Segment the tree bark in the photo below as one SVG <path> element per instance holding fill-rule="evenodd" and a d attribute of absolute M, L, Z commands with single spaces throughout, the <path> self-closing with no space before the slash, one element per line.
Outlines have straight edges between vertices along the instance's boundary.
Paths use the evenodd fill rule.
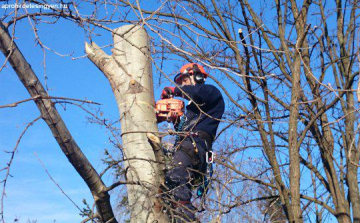
<path fill-rule="evenodd" d="M 114 49 L 111 57 L 104 52 L 94 43 L 88 44 L 86 43 L 85 47 L 88 58 L 103 72 L 110 83 L 118 105 L 120 117 L 124 157 L 129 160 L 125 164 L 127 172 L 126 176 L 129 181 L 139 182 L 139 185 L 127 185 L 129 206 L 131 213 L 131 222 L 135 223 L 142 222 L 168 222 L 167 216 L 158 210 L 156 197 L 161 179 L 162 170 L 159 163 L 159 151 L 154 151 L 148 140 L 146 133 L 158 131 L 154 107 L 153 82 L 152 75 L 149 40 L 148 35 L 143 27 L 132 25 L 127 25 L 113 30 Z"/>
<path fill-rule="evenodd" d="M 110 197 L 103 182 L 98 174 L 76 143 L 55 107 L 53 102 L 49 99 L 42 99 L 42 97 L 49 98 L 49 96 L 29 64 L 9 34 L 3 23 L 0 23 L 0 48 L 5 57 L 8 57 L 8 61 L 31 96 L 31 97 L 39 99 L 34 100 L 40 112 L 43 119 L 49 127 L 60 147 L 70 162 L 89 187 L 96 203 L 97 212 L 96 214 L 102 222 L 113 223 L 117 222 L 114 216 L 110 202 Z"/>

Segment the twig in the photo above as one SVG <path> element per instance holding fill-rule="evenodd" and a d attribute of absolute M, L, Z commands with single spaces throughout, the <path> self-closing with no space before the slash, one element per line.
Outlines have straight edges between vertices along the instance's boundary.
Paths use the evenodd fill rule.
<path fill-rule="evenodd" d="M 3 189 L 1 197 L 1 204 L 0 221 L 1 219 L 4 223 L 4 198 L 6 195 L 6 186 L 8 179 L 9 176 L 11 176 L 10 173 L 10 169 L 14 159 L 15 155 L 15 153 L 17 150 L 20 142 L 25 133 L 28 129 L 31 126 L 37 121 L 42 118 L 39 116 L 27 125 L 23 131 L 18 139 L 14 148 L 12 152 L 9 152 L 12 154 L 10 160 L 7 164 L 7 167 L 4 168 L 0 170 L 0 171 L 7 170 L 5 175 L 5 179 L 2 181 L 3 185 Z"/>
<path fill-rule="evenodd" d="M 53 182 L 60 190 L 73 204 L 80 212 L 82 212 L 81 208 L 69 197 L 56 181 L 55 181 L 46 168 L 44 164 L 41 160 L 37 155 L 35 151 L 34 153 L 35 157 L 36 157 L 49 177 Z"/>
<path fill-rule="evenodd" d="M 129 184 L 134 185 L 141 185 L 141 183 L 140 182 L 132 181 L 118 181 L 116 182 L 105 189 L 107 191 L 108 191 L 112 190 L 121 185 Z"/>
<path fill-rule="evenodd" d="M 23 103 L 34 100 L 43 99 L 55 99 L 68 100 L 80 102 L 92 104 L 101 105 L 100 103 L 95 102 L 88 100 L 75 99 L 71 98 L 62 97 L 44 96 L 38 95 L 34 97 L 9 104 L 5 105 L 0 105 L 0 108 L 16 107 L 17 106 L 22 103 Z"/>

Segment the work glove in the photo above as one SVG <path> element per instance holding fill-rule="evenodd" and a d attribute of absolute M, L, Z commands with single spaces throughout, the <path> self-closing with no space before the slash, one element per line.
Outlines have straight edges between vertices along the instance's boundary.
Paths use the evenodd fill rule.
<path fill-rule="evenodd" d="M 161 97 L 161 99 L 171 98 L 174 97 L 174 93 L 175 87 L 165 87 L 162 92 Z"/>

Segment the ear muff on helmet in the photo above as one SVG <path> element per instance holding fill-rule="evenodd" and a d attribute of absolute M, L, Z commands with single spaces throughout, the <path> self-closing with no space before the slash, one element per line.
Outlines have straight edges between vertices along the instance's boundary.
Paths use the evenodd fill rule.
<path fill-rule="evenodd" d="M 192 71 L 193 71 L 194 79 L 197 84 L 201 84 L 205 82 L 204 74 L 202 73 L 197 64 L 193 64 Z"/>
<path fill-rule="evenodd" d="M 204 74 L 200 72 L 196 72 L 195 74 L 194 72 L 194 79 L 197 84 L 201 84 L 205 82 Z"/>

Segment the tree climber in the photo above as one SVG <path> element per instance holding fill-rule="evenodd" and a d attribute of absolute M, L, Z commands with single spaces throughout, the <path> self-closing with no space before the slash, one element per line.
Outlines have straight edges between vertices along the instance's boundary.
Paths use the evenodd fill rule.
<path fill-rule="evenodd" d="M 186 113 L 177 124 L 174 125 L 177 132 L 186 132 L 186 134 L 179 134 L 175 143 L 176 152 L 175 150 L 171 164 L 172 168 L 166 173 L 165 181 L 169 191 L 168 193 L 173 197 L 174 201 L 172 205 L 177 215 L 176 220 L 177 223 L 184 222 L 195 221 L 195 208 L 191 202 L 191 182 L 197 174 L 202 173 L 201 175 L 205 175 L 207 168 L 207 160 L 206 162 L 207 152 L 212 152 L 212 144 L 215 137 L 218 126 L 224 112 L 225 104 L 221 93 L 215 86 L 204 83 L 208 75 L 202 66 L 196 63 L 190 63 L 185 65 L 180 69 L 180 73 L 175 76 L 174 81 L 178 87 L 165 87 L 162 92 L 161 99 L 179 96 L 190 101 L 186 108 Z"/>

